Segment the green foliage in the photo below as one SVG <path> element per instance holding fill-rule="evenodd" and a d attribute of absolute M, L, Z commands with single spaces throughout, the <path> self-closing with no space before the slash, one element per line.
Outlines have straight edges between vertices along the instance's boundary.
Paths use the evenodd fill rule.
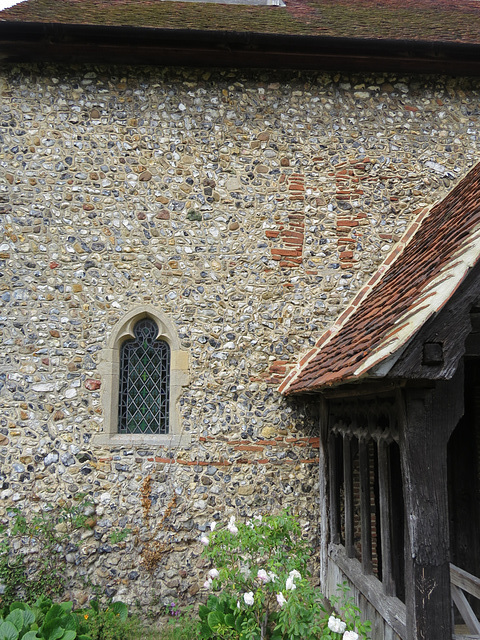
<path fill-rule="evenodd" d="M 125 541 L 133 531 L 129 528 L 125 528 L 121 530 L 117 530 L 110 534 L 109 539 L 112 545 L 113 544 L 117 544 Z"/>
<path fill-rule="evenodd" d="M 66 563 L 64 547 L 71 537 L 72 532 L 85 526 L 87 519 L 85 511 L 91 504 L 82 498 L 77 504 L 56 506 L 50 505 L 39 513 L 27 517 L 19 508 L 11 508 L 8 513 L 10 520 L 9 526 L 4 525 L 0 526 L 0 582 L 2 589 L 0 596 L 0 605 L 5 606 L 20 598 L 29 603 L 35 602 L 41 595 L 59 597 L 65 590 L 65 567 Z M 25 550 L 29 551 L 27 564 Z"/>
<path fill-rule="evenodd" d="M 212 532 L 204 553 L 214 562 L 214 569 L 210 571 L 205 586 L 219 593 L 218 597 L 209 597 L 205 609 L 200 610 L 202 638 L 223 638 L 245 640 L 260 640 L 266 638 L 295 640 L 307 637 L 313 637 L 324 614 L 321 595 L 309 584 L 307 567 L 310 557 L 310 551 L 307 541 L 303 538 L 300 526 L 293 516 L 286 511 L 276 516 L 256 517 L 246 523 L 236 523 L 233 516 L 226 527 Z"/>
<path fill-rule="evenodd" d="M 189 611 L 188 611 L 177 616 L 175 615 L 173 619 L 169 619 L 167 623 L 163 625 L 161 629 L 153 634 L 150 640 L 199 640 L 201 637 L 198 630 L 198 621 L 192 617 Z M 142 639 L 146 640 L 145 635 Z"/>
<path fill-rule="evenodd" d="M 19 554 L 14 554 L 11 548 L 11 540 L 6 526 L 0 526 L 0 583 L 3 588 L 0 598 L 0 604 L 8 604 L 14 601 L 21 586 L 25 582 L 26 570 L 24 556 Z"/>
<path fill-rule="evenodd" d="M 205 549 L 204 553 L 211 559 L 214 566 L 208 573 L 204 588 L 213 591 L 199 611 L 200 623 L 200 637 L 204 640 L 285 640 L 323 639 L 338 640 L 346 633 L 345 640 L 355 640 L 360 632 L 364 637 L 369 630 L 368 623 L 361 623 L 358 613 L 351 600 L 346 599 L 344 590 L 342 601 L 338 598 L 336 602 L 343 619 L 331 618 L 328 603 L 319 591 L 312 586 L 307 568 L 310 558 L 310 548 L 295 517 L 285 511 L 276 516 L 256 516 L 246 523 L 236 522 L 233 516 L 227 526 L 218 529 L 212 524 L 212 533 L 202 538 Z"/>
<path fill-rule="evenodd" d="M 34 605 L 30 606 L 23 602 L 15 602 L 3 609 L 3 613 L 0 617 L 0 640 L 92 640 L 89 636 L 81 633 L 76 615 L 72 613 L 72 601 L 54 605 L 51 600 L 42 597 Z"/>
<path fill-rule="evenodd" d="M 32 606 L 24 602 L 15 602 L 0 610 L 0 640 L 139 640 L 195 640 L 199 638 L 197 631 L 198 622 L 192 618 L 189 611 L 176 614 L 160 629 L 145 626 L 138 618 L 129 616 L 127 606 L 121 602 L 110 603 L 106 608 L 102 608 L 96 600 L 91 601 L 89 607 L 75 612 L 71 601 L 55 604 L 49 598 L 41 597 Z"/>
<path fill-rule="evenodd" d="M 145 634 L 142 623 L 136 618 L 128 617 L 128 607 L 123 602 L 114 602 L 109 604 L 105 609 L 101 608 L 97 600 L 94 600 L 89 603 L 89 607 L 76 612 L 81 629 L 86 633 L 91 640 L 135 640 L 140 637 L 144 638 Z"/>
<path fill-rule="evenodd" d="M 207 604 L 199 606 L 199 616 L 201 621 L 199 633 L 201 640 L 206 640 L 220 638 L 227 640 L 238 638 L 244 638 L 243 627 L 248 621 L 248 616 L 241 612 L 236 605 L 236 601 L 225 593 L 218 597 L 212 594 L 208 596 Z"/>
<path fill-rule="evenodd" d="M 355 629 L 360 637 L 368 638 L 371 631 L 371 622 L 367 620 L 362 622 L 360 615 L 360 610 L 355 604 L 353 599 L 349 594 L 349 589 L 348 584 L 345 582 L 337 586 L 338 595 L 330 598 L 331 603 L 339 613 L 347 625 L 347 629 Z"/>

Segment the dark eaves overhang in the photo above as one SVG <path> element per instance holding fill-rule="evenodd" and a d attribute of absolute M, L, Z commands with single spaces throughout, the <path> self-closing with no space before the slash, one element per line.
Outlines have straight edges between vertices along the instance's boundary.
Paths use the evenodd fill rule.
<path fill-rule="evenodd" d="M 250 67 L 364 71 L 390 71 L 416 73 L 437 73 L 453 75 L 480 75 L 480 44 L 466 44 L 454 42 L 434 42 L 411 40 L 391 40 L 267 34 L 263 33 L 183 29 L 166 29 L 48 23 L 5 22 L 0 22 L 0 60 L 7 62 L 33 62 L 147 64 L 174 66 L 219 67 Z"/>

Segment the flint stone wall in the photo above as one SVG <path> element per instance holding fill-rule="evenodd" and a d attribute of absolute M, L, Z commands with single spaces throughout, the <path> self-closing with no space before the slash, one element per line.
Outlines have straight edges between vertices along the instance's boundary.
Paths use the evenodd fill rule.
<path fill-rule="evenodd" d="M 35 511 L 60 500 L 67 504 L 83 492 L 94 502 L 93 527 L 73 540 L 67 554 L 75 599 L 85 599 L 80 582 L 85 578 L 122 600 L 153 606 L 168 599 L 192 600 L 205 579 L 200 539 L 210 521 L 277 511 L 288 505 L 298 515 L 315 548 L 318 544 L 316 417 L 300 402 L 283 398 L 276 392 L 279 380 L 337 316 L 391 248 L 419 208 L 442 198 L 478 159 L 478 81 L 440 77 L 350 76 L 332 74 L 124 68 L 5 66 L 0 79 L 0 225 L 2 367 L 0 373 L 1 518 L 6 521 L 12 505 Z M 149 305 L 161 310 L 175 326 L 182 349 L 189 353 L 189 377 L 178 406 L 182 431 L 192 439 L 186 447 L 136 445 L 117 447 L 92 444 L 104 426 L 101 358 L 114 325 L 130 311 Z M 112 542 L 111 533 L 127 527 L 133 532 L 124 542 Z"/>

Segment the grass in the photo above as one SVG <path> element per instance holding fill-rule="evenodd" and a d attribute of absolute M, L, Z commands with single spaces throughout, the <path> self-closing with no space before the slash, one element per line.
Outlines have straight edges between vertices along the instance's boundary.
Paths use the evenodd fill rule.
<path fill-rule="evenodd" d="M 156 633 L 157 635 L 153 631 L 151 636 L 144 636 L 145 640 L 194 640 L 200 637 L 197 632 L 197 621 L 193 619 L 188 615 L 184 615 L 174 620 L 170 619 L 164 624 L 160 628 Z"/>

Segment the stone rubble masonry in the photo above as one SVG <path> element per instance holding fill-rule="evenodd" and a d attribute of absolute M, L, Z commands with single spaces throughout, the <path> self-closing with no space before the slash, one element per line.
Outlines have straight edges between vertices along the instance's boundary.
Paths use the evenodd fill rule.
<path fill-rule="evenodd" d="M 186 602 L 198 595 L 206 570 L 199 540 L 212 520 L 225 521 L 231 513 L 241 518 L 289 507 L 298 515 L 315 549 L 318 544 L 318 433 L 313 402 L 280 397 L 276 386 L 343 309 L 396 242 L 417 210 L 442 198 L 479 158 L 478 80 L 435 77 L 353 76 L 289 72 L 40 66 L 4 66 L 0 76 L 0 326 L 2 345 L 0 380 L 0 518 L 6 522 L 11 505 L 38 511 L 49 503 L 86 493 L 95 504 L 95 526 L 73 539 L 66 556 L 72 579 L 72 598 L 84 601 L 83 580 L 89 580 L 110 595 L 151 608 L 172 598 Z M 92 443 L 104 426 L 102 396 L 106 388 L 102 366 L 111 329 L 129 312 L 151 306 L 166 314 L 175 327 L 182 350 L 189 352 L 189 382 L 182 390 L 178 408 L 182 430 L 191 437 L 189 446 L 161 446 L 132 438 L 127 447 Z M 143 550 L 164 549 L 151 571 L 147 571 Z M 126 527 L 133 532 L 124 542 L 112 542 L 111 534 Z M 151 506 L 146 518 L 141 504 L 148 477 Z M 156 528 L 169 504 L 172 511 L 160 529 Z"/>

